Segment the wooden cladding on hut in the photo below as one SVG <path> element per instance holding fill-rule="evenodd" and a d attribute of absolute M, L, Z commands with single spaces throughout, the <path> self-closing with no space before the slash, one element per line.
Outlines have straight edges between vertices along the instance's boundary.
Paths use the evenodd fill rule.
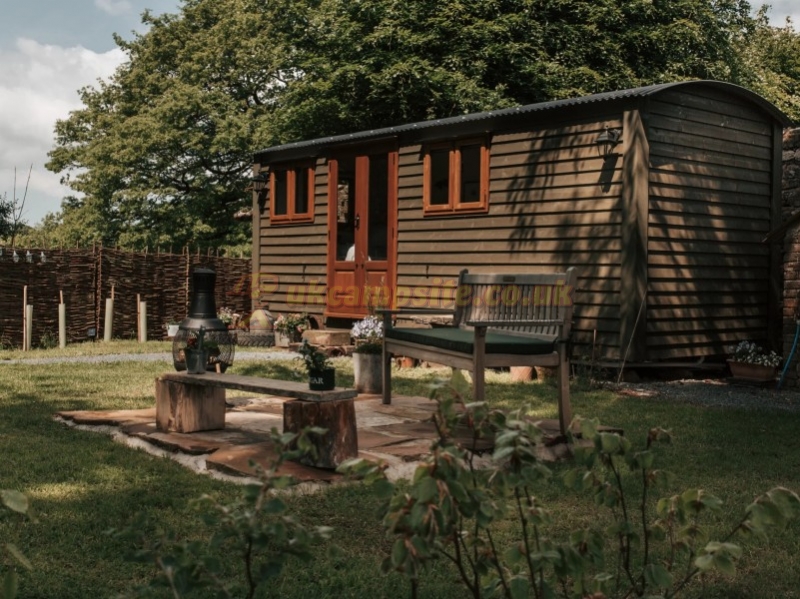
<path fill-rule="evenodd" d="M 789 119 L 768 101 L 741 87 L 714 81 L 694 81 L 652 86 L 294 143 L 256 152 L 253 171 L 266 174 L 294 163 L 312 165 L 313 220 L 290 225 L 270 221 L 270 189 L 253 196 L 253 271 L 281 283 L 258 291 L 274 312 L 308 312 L 327 319 L 356 318 L 370 310 L 367 288 L 380 287 L 393 305 L 425 307 L 448 306 L 448 290 L 462 268 L 482 273 L 561 271 L 573 266 L 579 271 L 573 331 L 574 353 L 617 361 L 640 362 L 724 355 L 730 345 L 747 338 L 778 343 L 780 334 L 781 249 L 762 242 L 766 234 L 780 222 L 781 132 Z M 451 151 L 479 139 L 480 159 L 464 174 Z M 458 212 L 455 191 L 462 180 L 484 203 L 475 212 Z M 599 136 L 613 130 L 619 141 L 605 156 L 597 145 Z M 448 210 L 431 210 L 431 197 L 442 203 Z M 435 151 L 442 155 L 437 168 L 431 166 Z"/>

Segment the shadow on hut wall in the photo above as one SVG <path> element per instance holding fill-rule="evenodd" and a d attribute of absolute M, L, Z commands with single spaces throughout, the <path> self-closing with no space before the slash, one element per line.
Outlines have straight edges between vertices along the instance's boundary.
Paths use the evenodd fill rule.
<path fill-rule="evenodd" d="M 576 304 L 573 329 L 574 355 L 591 355 L 593 344 L 596 357 L 615 358 L 619 345 L 619 313 L 621 186 L 618 155 L 603 159 L 598 154 L 595 142 L 603 123 L 585 122 L 535 131 L 531 139 L 516 143 L 504 143 L 505 136 L 497 136 L 492 149 L 493 157 L 510 151 L 519 165 L 516 177 L 511 173 L 500 178 L 508 192 L 508 201 L 514 224 L 508 239 L 509 250 L 522 258 L 531 269 L 560 270 L 573 266 L 577 268 L 578 286 L 573 297 Z M 504 156 L 497 161 L 502 165 L 510 160 Z"/>

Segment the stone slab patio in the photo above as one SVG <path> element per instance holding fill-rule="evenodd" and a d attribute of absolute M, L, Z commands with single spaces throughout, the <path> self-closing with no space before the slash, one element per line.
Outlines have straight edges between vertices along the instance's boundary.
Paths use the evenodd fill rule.
<path fill-rule="evenodd" d="M 255 473 L 252 462 L 264 468 L 276 458 L 276 450 L 268 435 L 271 429 L 282 430 L 284 398 L 268 396 L 230 398 L 227 403 L 224 429 L 189 433 L 163 432 L 156 430 L 156 408 L 132 410 L 94 411 L 61 411 L 56 416 L 67 423 L 105 431 L 111 426 L 127 438 L 142 440 L 148 445 L 170 453 L 204 457 L 204 470 L 239 477 L 252 477 Z M 367 459 L 382 460 L 406 476 L 412 472 L 414 463 L 426 456 L 435 437 L 435 429 L 431 419 L 436 407 L 435 401 L 421 397 L 393 396 L 391 405 L 382 405 L 380 395 L 361 394 L 355 400 L 359 454 Z M 559 436 L 558 420 L 541 420 L 539 424 L 547 436 L 540 452 L 542 460 L 553 461 L 569 456 L 569 449 Z M 335 472 L 291 462 L 281 465 L 280 473 L 294 476 L 297 480 L 307 482 L 332 482 L 343 478 Z M 492 450 L 492 442 L 482 442 L 479 451 Z"/>

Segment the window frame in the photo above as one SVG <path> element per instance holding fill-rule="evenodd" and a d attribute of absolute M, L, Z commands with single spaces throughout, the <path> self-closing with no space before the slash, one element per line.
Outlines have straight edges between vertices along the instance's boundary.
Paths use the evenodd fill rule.
<path fill-rule="evenodd" d="M 293 163 L 295 164 L 274 165 L 270 167 L 269 176 L 269 190 L 270 224 L 286 224 L 309 223 L 314 222 L 315 202 L 315 165 L 310 163 Z M 286 172 L 286 214 L 276 214 L 275 209 L 276 185 L 276 172 Z M 296 211 L 296 188 L 298 176 L 307 176 L 307 210 L 301 213 Z"/>
<path fill-rule="evenodd" d="M 453 141 L 430 144 L 423 149 L 423 214 L 427 216 L 457 214 L 484 213 L 489 211 L 489 196 L 490 146 L 488 139 L 484 138 L 468 138 Z M 480 146 L 479 200 L 475 202 L 461 202 L 461 148 L 476 145 Z M 448 149 L 448 202 L 444 204 L 431 204 L 432 172 L 432 152 Z"/>

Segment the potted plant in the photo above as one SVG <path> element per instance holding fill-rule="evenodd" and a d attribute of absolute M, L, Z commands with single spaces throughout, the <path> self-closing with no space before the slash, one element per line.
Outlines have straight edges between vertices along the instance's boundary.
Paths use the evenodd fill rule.
<path fill-rule="evenodd" d="M 355 323 L 351 330 L 351 336 L 354 341 L 355 347 L 353 355 L 354 375 L 356 390 L 361 393 L 382 393 L 383 387 L 383 379 L 381 365 L 383 346 L 383 322 L 378 316 L 370 315 Z"/>
<path fill-rule="evenodd" d="M 290 313 L 280 315 L 275 322 L 274 326 L 275 332 L 279 335 L 276 339 L 276 345 L 286 347 L 289 343 L 301 341 L 303 332 L 309 328 L 309 323 L 307 314 L 303 313 Z"/>
<path fill-rule="evenodd" d="M 177 318 L 169 318 L 166 325 L 168 338 L 174 338 L 178 334 L 179 326 L 181 319 L 176 317 Z"/>
<path fill-rule="evenodd" d="M 309 343 L 308 340 L 303 340 L 302 344 L 298 350 L 304 361 L 309 377 L 309 389 L 322 391 L 335 389 L 335 370 L 331 364 L 327 355 L 316 346 Z"/>
<path fill-rule="evenodd" d="M 758 382 L 774 380 L 777 374 L 777 368 L 781 362 L 781 358 L 773 351 L 767 352 L 755 343 L 750 341 L 742 341 L 733 349 L 728 363 L 733 377 L 743 380 Z"/>
<path fill-rule="evenodd" d="M 239 315 L 234 313 L 233 309 L 226 307 L 222 307 L 219 311 L 217 315 L 218 319 L 222 321 L 229 329 L 235 328 L 236 322 L 239 318 Z"/>

